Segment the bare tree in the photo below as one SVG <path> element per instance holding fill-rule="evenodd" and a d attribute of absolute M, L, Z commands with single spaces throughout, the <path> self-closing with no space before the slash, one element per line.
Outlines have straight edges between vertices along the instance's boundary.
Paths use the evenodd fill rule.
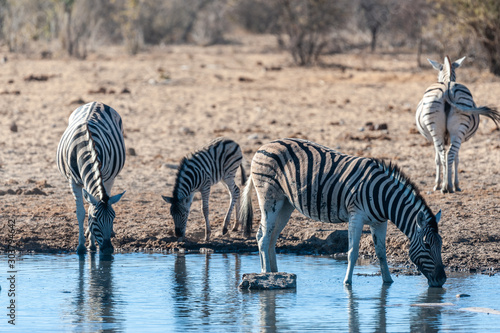
<path fill-rule="evenodd" d="M 360 9 L 363 14 L 363 18 L 361 20 L 361 26 L 368 28 L 371 34 L 371 42 L 370 44 L 371 52 L 375 51 L 377 44 L 377 39 L 378 35 L 383 27 L 388 23 L 393 13 L 398 10 L 399 2 L 394 0 L 360 0 Z"/>
<path fill-rule="evenodd" d="M 346 15 L 346 2 L 342 1 L 314 0 L 277 0 L 280 11 L 280 27 L 288 36 L 288 48 L 293 58 L 295 63 L 301 66 L 308 65 L 317 61 L 320 54 L 327 43 L 328 35 L 331 30 L 342 25 L 345 21 Z"/>

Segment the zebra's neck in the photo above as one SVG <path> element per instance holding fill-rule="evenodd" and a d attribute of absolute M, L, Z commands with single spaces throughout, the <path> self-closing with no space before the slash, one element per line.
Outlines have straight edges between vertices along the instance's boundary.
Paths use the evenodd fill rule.
<path fill-rule="evenodd" d="M 193 162 L 188 158 L 184 158 L 181 162 L 179 167 L 177 176 L 174 187 L 173 193 L 173 197 L 177 199 L 181 199 L 186 197 L 200 188 L 203 180 L 204 182 L 204 178 L 200 168 L 193 164 Z"/>
<path fill-rule="evenodd" d="M 417 215 L 421 210 L 428 219 L 433 214 L 424 199 L 419 193 L 418 189 L 407 176 L 402 173 L 396 166 L 381 164 L 388 178 L 385 190 L 383 204 L 383 211 L 386 215 L 382 217 L 391 221 L 406 235 L 407 235 L 411 240 L 417 228 L 416 219 Z"/>

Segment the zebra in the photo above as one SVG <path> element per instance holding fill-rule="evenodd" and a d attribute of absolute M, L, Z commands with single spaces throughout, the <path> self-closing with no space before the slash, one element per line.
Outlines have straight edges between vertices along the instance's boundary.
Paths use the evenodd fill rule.
<path fill-rule="evenodd" d="M 210 188 L 221 180 L 228 190 L 230 195 L 230 204 L 224 220 L 223 229 L 223 234 L 226 234 L 233 208 L 236 204 L 236 219 L 232 231 L 238 230 L 239 201 L 240 191 L 234 180 L 238 167 L 241 169 L 242 186 L 246 181 L 246 176 L 244 168 L 242 164 L 242 152 L 240 146 L 234 141 L 228 138 L 220 137 L 213 140 L 199 150 L 183 158 L 178 169 L 172 197 L 161 196 L 170 205 L 170 212 L 173 218 L 175 227 L 175 235 L 179 238 L 184 238 L 186 229 L 186 225 L 190 209 L 195 192 L 200 191 L 202 198 L 202 209 L 205 221 L 205 241 L 209 240 L 211 232 L 209 221 L 209 202 Z"/>
<path fill-rule="evenodd" d="M 444 57 L 444 64 L 428 59 L 432 66 L 439 71 L 437 82 L 428 87 L 418 105 L 416 115 L 416 122 L 419 132 L 428 140 L 434 143 L 435 152 L 436 174 L 434 191 L 439 190 L 443 193 L 460 191 L 458 176 L 458 169 L 459 159 L 458 154 L 461 143 L 466 141 L 472 137 L 478 129 L 480 116 L 483 115 L 493 120 L 497 126 L 500 119 L 500 113 L 495 109 L 484 106 L 476 107 L 472 95 L 467 87 L 455 82 L 456 78 L 455 69 L 461 65 L 465 57 L 451 63 L 449 57 Z M 452 182 L 452 167 L 454 163 L 454 182 Z M 443 173 L 443 179 L 440 178 Z"/>
<path fill-rule="evenodd" d="M 124 166 L 125 160 L 125 149 L 121 116 L 111 107 L 99 102 L 92 102 L 81 106 L 74 110 L 69 119 L 69 124 L 62 136 L 57 149 L 57 165 L 60 172 L 69 181 L 76 204 L 76 213 L 79 225 L 79 243 L 77 249 L 78 254 L 86 253 L 85 242 L 86 236 L 89 236 L 89 251 L 96 251 L 95 240 L 98 244 L 102 255 L 113 254 L 114 249 L 111 243 L 111 238 L 114 234 L 113 229 L 113 222 L 115 215 L 112 205 L 118 202 L 125 192 L 109 197 L 115 178 Z M 88 227 L 84 235 L 84 227 L 85 211 L 83 197 L 89 203 L 88 216 Z"/>
<path fill-rule="evenodd" d="M 446 282 L 446 276 L 441 257 L 442 239 L 438 232 L 438 224 L 442 211 L 434 215 L 415 185 L 410 180 L 395 164 L 386 164 L 380 160 L 346 155 L 321 145 L 303 139 L 280 139 L 264 145 L 256 152 L 251 163 L 251 173 L 242 194 L 241 211 L 240 219 L 244 229 L 244 235 L 248 237 L 251 231 L 253 215 L 251 198 L 252 188 L 256 190 L 261 212 L 261 222 L 256 236 L 258 244 L 262 272 L 277 272 L 275 245 L 278 237 L 295 209 L 307 217 L 319 221 L 331 223 L 348 222 L 348 267 L 343 283 L 351 286 L 354 266 L 358 257 L 360 239 L 364 224 L 369 225 L 375 247 L 375 251 L 380 263 L 382 279 L 384 283 L 392 283 L 387 261 L 385 244 L 387 220 L 392 221 L 410 240 L 409 257 L 428 280 L 429 286 L 440 287 Z"/>

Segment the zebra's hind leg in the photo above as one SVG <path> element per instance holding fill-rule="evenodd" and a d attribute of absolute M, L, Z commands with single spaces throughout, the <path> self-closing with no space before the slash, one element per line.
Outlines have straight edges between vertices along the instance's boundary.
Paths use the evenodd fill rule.
<path fill-rule="evenodd" d="M 451 136 L 451 144 L 449 149 L 446 154 L 446 162 L 445 173 L 444 184 L 442 190 L 443 193 L 454 193 L 454 188 L 452 180 L 452 174 L 453 164 L 458 156 L 458 152 L 460 148 L 461 144 L 461 139 L 456 136 Z M 458 163 L 456 163 L 455 167 L 455 171 L 457 171 L 457 167 Z M 458 178 L 458 173 L 456 173 L 454 178 Z"/>
<path fill-rule="evenodd" d="M 230 196 L 230 204 L 224 220 L 223 231 L 224 236 L 228 231 L 228 226 L 230 221 L 233 208 L 236 203 L 236 220 L 233 226 L 232 230 L 235 231 L 238 229 L 239 215 L 239 199 L 240 191 L 238 187 L 234 181 L 234 175 L 228 178 L 223 181 L 227 188 L 229 192 Z"/>
<path fill-rule="evenodd" d="M 85 240 L 86 241 L 84 230 L 85 210 L 83 202 L 83 198 L 82 187 L 77 184 L 73 181 L 70 181 L 70 186 L 71 186 L 76 205 L 76 213 L 79 226 L 79 240 L 77 250 L 77 254 L 86 254 Z"/>
<path fill-rule="evenodd" d="M 274 199 L 265 199 L 261 200 L 259 199 L 259 203 L 261 203 L 261 222 L 257 234 L 257 241 L 259 249 L 261 268 L 261 273 L 277 272 L 277 267 L 275 249 L 275 243 L 272 242 L 273 238 L 273 234 L 279 227 L 280 222 L 278 219 L 279 214 L 285 202 L 284 198 L 278 200 Z"/>
<path fill-rule="evenodd" d="M 354 267 L 358 258 L 359 252 L 359 244 L 361 236 L 364 223 L 364 213 L 358 212 L 352 212 L 349 214 L 348 233 L 349 242 L 348 257 L 348 266 L 344 282 L 347 285 L 352 284 L 352 278 Z"/>
<path fill-rule="evenodd" d="M 277 240 L 280 234 L 288 222 L 291 215 L 295 208 L 293 206 L 289 201 L 289 200 L 285 198 L 283 205 L 276 218 L 275 227 L 271 233 L 271 237 L 269 251 L 269 256 L 271 260 L 271 271 L 276 272 L 278 271 L 276 259 L 276 253 L 275 248 Z"/>
<path fill-rule="evenodd" d="M 380 263 L 381 274 L 384 283 L 391 283 L 394 281 L 391 277 L 387 262 L 386 247 L 385 242 L 386 238 L 387 222 L 380 223 L 376 222 L 376 223 L 370 226 L 372 236 L 375 248 L 375 251 Z"/>
<path fill-rule="evenodd" d="M 444 144 L 442 140 L 438 139 L 438 137 L 434 137 L 433 142 L 434 142 L 435 152 L 436 175 L 435 182 L 434 191 L 443 189 L 442 188 L 442 183 L 443 179 L 442 178 L 443 170 L 445 167 L 445 153 Z"/>
<path fill-rule="evenodd" d="M 459 151 L 457 151 L 454 161 L 454 185 L 453 183 L 454 191 L 456 192 L 460 192 L 461 190 L 461 188 L 459 186 L 458 173 L 459 155 Z"/>
<path fill-rule="evenodd" d="M 441 155 L 437 148 L 436 149 L 435 161 L 436 167 L 436 175 L 435 182 L 434 191 L 441 190 L 442 182 L 442 176 L 441 178 L 442 172 L 442 166 L 443 166 L 442 162 Z"/>

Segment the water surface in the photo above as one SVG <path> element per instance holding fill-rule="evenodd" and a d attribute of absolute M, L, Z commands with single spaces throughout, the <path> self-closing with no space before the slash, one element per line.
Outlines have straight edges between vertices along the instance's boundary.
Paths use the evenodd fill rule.
<path fill-rule="evenodd" d="M 115 254 L 112 260 L 90 255 L 80 257 L 76 255 L 26 255 L 16 258 L 16 326 L 8 325 L 8 269 L 6 256 L 0 256 L 0 306 L 3 310 L 0 319 L 0 331 L 65 332 L 182 332 L 191 331 L 214 332 L 294 332 L 317 331 L 366 332 L 436 332 L 447 331 L 458 332 L 485 331 L 500 328 L 500 315 L 469 311 L 478 307 L 500 310 L 500 277 L 481 275 L 451 275 L 443 288 L 428 288 L 426 280 L 423 276 L 393 276 L 394 282 L 391 286 L 384 286 L 376 265 L 361 265 L 356 267 L 352 288 L 345 288 L 342 282 L 348 263 L 327 257 L 313 256 L 278 255 L 279 270 L 297 274 L 297 289 L 280 291 L 240 291 L 238 287 L 243 273 L 258 272 L 260 268 L 258 254 Z M 456 298 L 457 294 L 464 293 L 471 297 Z"/>

